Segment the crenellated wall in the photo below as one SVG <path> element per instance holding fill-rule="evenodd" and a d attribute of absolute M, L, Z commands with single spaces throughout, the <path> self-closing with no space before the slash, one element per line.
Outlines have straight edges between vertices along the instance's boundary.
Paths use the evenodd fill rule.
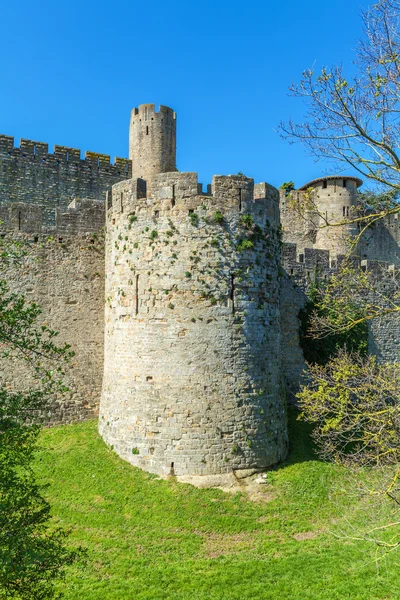
<path fill-rule="evenodd" d="M 107 214 L 106 269 L 105 363 L 99 425 L 100 433 L 122 458 L 151 472 L 166 475 L 172 472 L 180 478 L 196 475 L 214 475 L 275 464 L 287 454 L 286 420 L 280 378 L 279 247 L 277 223 L 270 219 L 278 200 L 276 190 L 264 184 L 265 198 L 259 185 L 255 199 L 253 180 L 238 176 L 215 176 L 207 194 L 201 192 L 196 173 L 174 173 L 158 174 L 151 196 L 145 197 L 142 180 L 122 182 L 114 186 Z"/>
<path fill-rule="evenodd" d="M 85 152 L 85 158 L 81 159 L 80 150 L 56 145 L 53 153 L 49 153 L 47 144 L 21 138 L 20 147 L 14 147 L 14 137 L 0 135 L 0 204 L 21 203 L 41 206 L 42 216 L 42 225 L 46 230 L 56 226 L 56 212 L 58 208 L 65 209 L 75 199 L 89 199 L 104 201 L 106 193 L 114 183 L 131 177 L 131 160 L 116 158 L 114 164 L 110 164 L 110 156 L 91 152 Z"/>

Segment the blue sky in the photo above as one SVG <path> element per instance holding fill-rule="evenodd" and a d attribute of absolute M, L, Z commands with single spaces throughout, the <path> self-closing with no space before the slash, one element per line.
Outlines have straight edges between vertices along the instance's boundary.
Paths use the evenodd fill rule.
<path fill-rule="evenodd" d="M 288 86 L 299 79 L 303 70 L 315 64 L 316 68 L 341 62 L 351 70 L 354 46 L 361 33 L 360 10 L 368 4 L 359 0 L 305 0 L 267 1 L 205 0 L 201 2 L 120 0 L 112 3 L 101 0 L 40 1 L 20 0 L 16 3 L 1 2 L 2 35 L 0 39 L 1 56 L 0 133 L 14 136 L 18 144 L 21 137 L 119 156 L 128 156 L 128 116 L 132 107 L 142 103 L 164 104 L 173 108 L 178 115 L 178 168 L 182 171 L 199 171 L 199 182 L 208 183 L 213 175 L 242 172 L 258 181 L 267 181 L 278 187 L 283 181 L 294 180 L 297 187 L 326 171 L 329 165 L 315 163 L 301 145 L 291 146 L 275 132 L 279 122 L 292 116 L 300 119 L 304 108 L 301 102 L 288 96 Z"/>

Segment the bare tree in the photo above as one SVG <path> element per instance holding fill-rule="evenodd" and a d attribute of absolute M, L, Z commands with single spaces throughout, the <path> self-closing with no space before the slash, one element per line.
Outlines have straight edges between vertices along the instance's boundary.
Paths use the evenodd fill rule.
<path fill-rule="evenodd" d="M 293 96 L 300 98 L 306 103 L 307 111 L 303 123 L 290 122 L 280 124 L 280 133 L 291 142 L 301 141 L 315 158 L 328 160 L 334 167 L 350 166 L 366 178 L 393 190 L 400 190 L 400 3 L 396 0 L 382 0 L 362 14 L 364 37 L 358 44 L 355 57 L 356 75 L 350 79 L 346 75 L 342 66 L 324 67 L 317 76 L 313 68 L 305 71 L 299 85 L 294 85 L 290 88 Z"/>

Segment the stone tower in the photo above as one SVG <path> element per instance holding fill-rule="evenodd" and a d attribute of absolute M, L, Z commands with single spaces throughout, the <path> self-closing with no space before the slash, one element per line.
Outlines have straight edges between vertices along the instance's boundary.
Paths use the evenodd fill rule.
<path fill-rule="evenodd" d="M 351 240 L 357 235 L 357 225 L 349 223 L 339 224 L 344 220 L 351 217 L 357 204 L 357 188 L 363 183 L 359 178 L 349 176 L 345 178 L 337 176 L 317 178 L 287 195 L 282 189 L 280 201 L 281 217 L 284 237 L 284 241 L 297 243 L 300 248 L 308 248 L 328 250 L 333 258 L 339 255 L 347 255 L 351 248 Z M 307 203 L 318 208 L 317 213 L 311 211 L 299 214 L 296 210 L 297 205 L 304 207 Z M 327 227 L 327 223 L 340 225 Z M 357 253 L 358 249 L 353 249 L 353 254 Z"/>
<path fill-rule="evenodd" d="M 349 243 L 357 233 L 357 226 L 352 224 L 347 224 L 340 226 L 326 227 L 322 227 L 324 215 L 327 221 L 331 223 L 338 223 L 342 220 L 352 216 L 355 207 L 357 203 L 357 188 L 362 185 L 362 181 L 355 177 L 328 177 L 316 179 L 301 187 L 299 191 L 312 190 L 315 196 L 315 202 L 322 216 L 320 226 L 317 232 L 314 248 L 329 250 L 333 255 L 342 254 L 346 254 L 349 250 Z"/>
<path fill-rule="evenodd" d="M 133 177 L 149 181 L 157 174 L 167 172 L 176 171 L 176 114 L 172 109 L 160 105 L 160 110 L 156 113 L 154 104 L 143 104 L 131 111 L 129 142 L 129 156 L 132 161 L 132 169 Z"/>
<path fill-rule="evenodd" d="M 287 450 L 286 418 L 280 380 L 279 257 L 278 221 L 276 217 L 277 190 L 266 184 L 254 185 L 253 180 L 242 176 L 214 176 L 212 184 L 204 194 L 195 173 L 164 172 L 155 175 L 153 164 L 146 166 L 143 160 L 143 174 L 150 172 L 153 182 L 150 189 L 142 179 L 133 178 L 113 186 L 112 197 L 107 213 L 106 258 L 105 363 L 99 425 L 100 433 L 122 458 L 148 471 L 162 475 L 173 473 L 182 480 L 195 476 L 215 475 L 270 466 L 285 457 Z M 165 108 L 161 114 L 172 116 L 174 112 Z M 137 115 L 144 115 L 145 107 L 140 107 Z"/>

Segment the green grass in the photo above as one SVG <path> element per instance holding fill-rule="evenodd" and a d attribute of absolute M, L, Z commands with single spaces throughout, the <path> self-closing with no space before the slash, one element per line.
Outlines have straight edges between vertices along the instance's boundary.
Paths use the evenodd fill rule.
<path fill-rule="evenodd" d="M 72 528 L 70 543 L 87 547 L 89 560 L 85 567 L 70 567 L 66 583 L 61 585 L 67 599 L 109 600 L 226 600 L 316 600 L 364 600 L 398 598 L 397 566 L 393 558 L 377 571 L 374 561 L 374 548 L 363 542 L 342 541 L 330 532 L 345 522 L 345 516 L 356 524 L 364 512 L 361 504 L 344 493 L 337 504 L 330 501 L 330 489 L 346 485 L 342 469 L 318 461 L 312 451 L 304 424 L 292 422 L 292 451 L 286 464 L 277 470 L 269 472 L 264 502 L 249 502 L 243 494 L 230 495 L 217 490 L 200 490 L 188 485 L 162 480 L 134 468 L 120 459 L 103 443 L 96 430 L 96 421 L 46 430 L 41 438 L 42 449 L 38 455 L 37 470 L 42 480 L 50 484 L 47 491 L 56 523 Z"/>

